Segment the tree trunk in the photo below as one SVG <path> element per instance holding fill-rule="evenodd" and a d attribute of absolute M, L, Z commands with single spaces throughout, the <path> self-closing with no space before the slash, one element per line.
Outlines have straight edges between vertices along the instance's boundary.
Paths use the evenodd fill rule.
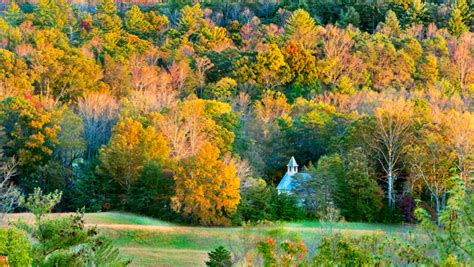
<path fill-rule="evenodd" d="M 387 194 L 388 202 L 388 206 L 391 208 L 393 208 L 394 204 L 393 193 L 393 176 L 391 168 L 390 169 L 388 173 L 387 179 L 388 187 Z"/>
<path fill-rule="evenodd" d="M 437 218 L 437 225 L 440 226 L 441 226 L 440 213 L 441 208 L 440 207 L 440 200 L 439 196 L 435 195 L 437 196 L 434 196 L 435 200 L 435 207 Z"/>

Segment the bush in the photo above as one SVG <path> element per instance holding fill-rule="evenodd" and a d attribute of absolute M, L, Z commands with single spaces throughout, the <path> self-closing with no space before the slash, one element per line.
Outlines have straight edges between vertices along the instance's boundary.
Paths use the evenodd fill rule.
<path fill-rule="evenodd" d="M 274 238 L 265 238 L 257 243 L 257 252 L 263 257 L 264 266 L 301 266 L 305 264 L 306 258 L 307 250 L 303 242 L 294 242 L 289 240 L 281 241 L 278 245 Z"/>
<path fill-rule="evenodd" d="M 28 240 L 26 233 L 20 230 L 11 228 L 7 229 L 0 229 L 0 256 L 8 256 L 8 264 L 4 265 L 0 260 L 0 266 L 17 266 L 29 266 L 32 260 L 31 255 L 32 246 Z"/>
<path fill-rule="evenodd" d="M 424 250 L 421 249 L 418 243 L 419 237 L 408 235 L 405 240 L 398 237 L 388 237 L 382 232 L 378 232 L 374 234 L 355 237 L 338 233 L 324 238 L 318 248 L 318 252 L 313 260 L 313 264 L 317 266 L 404 266 L 414 264 L 433 264 L 424 256 Z"/>
<path fill-rule="evenodd" d="M 226 249 L 222 246 L 219 246 L 219 247 L 212 251 L 208 253 L 209 259 L 206 263 L 207 266 L 214 267 L 225 267 L 232 266 L 231 255 L 231 253 Z"/>
<path fill-rule="evenodd" d="M 334 235 L 323 238 L 321 244 L 318 248 L 318 253 L 313 260 L 316 265 L 321 266 L 337 266 L 335 265 L 344 266 L 371 266 L 375 264 L 370 250 L 365 249 L 359 245 L 359 240 L 340 234 L 336 234 Z"/>

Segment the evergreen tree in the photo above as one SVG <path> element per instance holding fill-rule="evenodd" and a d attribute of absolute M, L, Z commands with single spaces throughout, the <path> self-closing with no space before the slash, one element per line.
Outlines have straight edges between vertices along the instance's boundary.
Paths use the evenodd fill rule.
<path fill-rule="evenodd" d="M 231 255 L 231 253 L 226 249 L 222 246 L 219 246 L 219 247 L 212 251 L 208 253 L 209 259 L 210 260 L 206 262 L 206 266 L 213 267 L 228 267 L 232 266 Z"/>
<path fill-rule="evenodd" d="M 389 10 L 386 14 L 385 21 L 385 25 L 389 27 L 391 31 L 391 33 L 395 36 L 399 36 L 401 32 L 401 29 L 399 21 L 397 17 L 396 13 L 391 10 Z"/>
<path fill-rule="evenodd" d="M 469 5 L 466 0 L 458 0 L 452 5 L 453 10 L 458 9 L 460 12 L 463 22 L 466 26 L 474 27 L 473 23 L 474 21 L 474 13 L 473 15 L 474 10 Z"/>
<path fill-rule="evenodd" d="M 70 24 L 69 20 L 69 16 L 71 12 L 71 6 L 64 0 L 40 0 L 34 12 L 36 23 L 43 27 L 48 28 L 52 28 L 61 31 L 65 27 Z"/>
<path fill-rule="evenodd" d="M 117 8 L 115 4 L 114 0 L 99 0 L 99 2 L 97 6 L 97 13 L 100 14 L 105 14 L 111 16 L 116 14 Z"/>
<path fill-rule="evenodd" d="M 150 23 L 146 20 L 145 21 L 145 16 L 137 5 L 133 5 L 131 9 L 126 13 L 125 22 L 125 28 L 131 33 L 139 36 L 143 36 L 147 34 L 151 29 L 151 27 Z"/>
<path fill-rule="evenodd" d="M 422 23 L 422 24 L 426 24 L 430 21 L 427 20 L 429 19 L 428 14 L 428 10 L 425 4 L 422 0 L 412 0 L 412 1 L 407 11 L 407 20 L 408 18 L 407 24 L 411 25 L 413 24 L 417 24 L 415 25 Z"/>
<path fill-rule="evenodd" d="M 460 9 L 454 9 L 451 15 L 448 26 L 448 29 L 451 34 L 456 37 L 460 37 L 465 32 L 469 31 L 468 27 L 464 24 L 462 14 Z"/>
<path fill-rule="evenodd" d="M 374 178 L 370 174 L 370 170 L 368 160 L 362 149 L 359 148 L 348 151 L 347 158 L 344 163 L 345 175 L 338 180 L 338 188 L 337 192 L 338 204 L 341 210 L 341 215 L 349 221 L 362 221 L 373 222 L 379 220 L 379 212 L 382 207 L 383 194 Z"/>
<path fill-rule="evenodd" d="M 438 69 L 437 58 L 431 55 L 428 55 L 419 66 L 418 71 L 418 78 L 422 79 L 428 85 L 435 85 L 438 80 Z"/>
<path fill-rule="evenodd" d="M 340 19 L 338 22 L 339 25 L 343 27 L 347 27 L 349 24 L 354 26 L 355 27 L 359 27 L 360 21 L 360 16 L 359 14 L 354 7 L 350 6 L 347 10 L 346 12 L 343 12 L 342 8 L 340 14 Z"/>
<path fill-rule="evenodd" d="M 11 1 L 11 2 L 7 9 L 3 12 L 5 17 L 5 19 L 10 25 L 14 26 L 18 26 L 25 19 L 25 15 L 15 1 Z"/>

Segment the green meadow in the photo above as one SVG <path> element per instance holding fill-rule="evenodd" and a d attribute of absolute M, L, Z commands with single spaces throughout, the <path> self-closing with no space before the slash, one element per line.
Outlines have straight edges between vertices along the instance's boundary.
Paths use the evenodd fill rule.
<path fill-rule="evenodd" d="M 330 225 L 313 221 L 306 221 L 286 223 L 274 223 L 270 225 L 264 225 L 248 227 L 212 227 L 190 226 L 175 224 L 147 217 L 126 213 L 110 212 L 102 213 L 89 213 L 85 215 L 86 224 L 90 226 L 97 225 L 103 234 L 109 237 L 124 255 L 132 259 L 132 266 L 204 266 L 209 251 L 221 245 L 235 252 L 242 252 L 244 246 L 250 244 L 260 237 L 266 235 L 283 235 L 299 237 L 307 244 L 310 251 L 323 235 L 329 231 L 337 231 L 357 235 L 378 231 L 383 231 L 387 233 L 403 233 L 411 229 L 411 225 L 395 225 L 360 223 L 339 223 Z M 14 220 L 20 218 L 27 221 L 33 219 L 31 214 L 15 214 L 7 217 L 7 220 Z M 66 214 L 50 214 L 49 216 L 65 216 Z"/>

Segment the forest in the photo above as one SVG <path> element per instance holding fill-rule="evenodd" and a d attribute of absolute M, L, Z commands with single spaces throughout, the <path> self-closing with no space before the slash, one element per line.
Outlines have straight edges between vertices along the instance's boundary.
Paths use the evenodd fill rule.
<path fill-rule="evenodd" d="M 356 1 L 309 0 L 215 1 L 154 1 L 116 2 L 109 0 L 79 2 L 63 0 L 17 0 L 0 5 L 0 105 L 1 148 L 0 213 L 30 210 L 39 218 L 50 211 L 69 212 L 126 211 L 190 225 L 226 226 L 267 221 L 323 220 L 334 215 L 350 222 L 389 223 L 416 223 L 420 221 L 439 227 L 446 225 L 445 211 L 454 209 L 456 203 L 472 209 L 472 173 L 474 169 L 474 4 L 468 0 L 440 1 L 410 0 Z M 288 161 L 293 155 L 311 178 L 300 180 L 293 194 L 279 194 L 275 188 L 285 174 Z"/>

